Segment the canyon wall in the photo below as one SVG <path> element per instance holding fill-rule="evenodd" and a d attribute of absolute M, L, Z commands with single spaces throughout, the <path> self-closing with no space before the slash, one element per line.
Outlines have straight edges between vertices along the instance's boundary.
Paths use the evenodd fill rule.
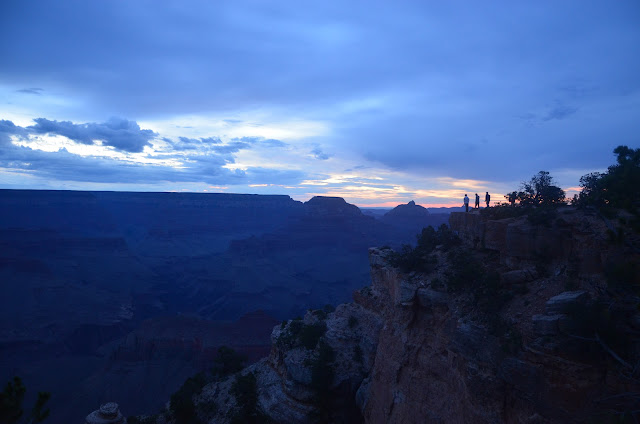
<path fill-rule="evenodd" d="M 256 377 L 256 401 L 259 410 L 274 421 L 284 423 L 341 422 L 392 423 L 555 423 L 606 422 L 635 415 L 640 387 L 637 372 L 639 317 L 637 297 L 617 296 L 605 269 L 613 258 L 639 259 L 626 249 L 607 240 L 606 226 L 597 215 L 565 208 L 548 226 L 534 226 L 524 217 L 490 222 L 477 214 L 453 213 L 449 224 L 464 240 L 458 249 L 499 276 L 500 287 L 492 292 L 503 297 L 499 305 L 491 302 L 478 287 L 468 286 L 461 291 L 447 284 L 454 270 L 450 253 L 440 245 L 433 253 L 436 263 L 431 273 L 403 272 L 391 265 L 395 254 L 389 249 L 370 248 L 371 285 L 354 292 L 354 303 L 340 305 L 334 312 L 310 311 L 297 325 L 291 320 L 273 329 L 271 355 L 240 373 Z M 227 423 L 240 406 L 234 388 L 235 377 L 209 384 L 194 399 L 199 418 L 208 423 Z M 330 365 L 329 401 L 322 402 L 327 395 L 318 389 L 317 366 L 327 351 L 334 352 Z M 305 346 L 298 329 L 326 328 L 321 338 Z M 606 315 L 594 314 L 601 303 L 609 306 Z M 154 418 L 160 422 L 171 421 L 171 414 Z"/>

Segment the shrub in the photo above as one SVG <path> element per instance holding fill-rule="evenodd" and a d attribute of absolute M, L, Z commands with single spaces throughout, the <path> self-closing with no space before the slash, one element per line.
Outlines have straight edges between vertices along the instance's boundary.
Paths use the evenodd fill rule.
<path fill-rule="evenodd" d="M 522 190 L 516 194 L 516 198 L 522 206 L 556 205 L 565 203 L 565 192 L 559 187 L 555 185 L 553 179 L 547 171 L 540 171 L 527 182 L 523 182 L 521 186 Z"/>
<path fill-rule="evenodd" d="M 312 311 L 312 314 L 322 320 L 326 319 L 328 313 L 321 309 L 320 309 Z"/>
<path fill-rule="evenodd" d="M 605 269 L 605 276 L 610 287 L 631 290 L 638 290 L 640 287 L 640 266 L 638 263 L 631 260 L 624 260 L 620 259 L 618 260 L 613 260 L 606 264 Z"/>
<path fill-rule="evenodd" d="M 301 329 L 298 337 L 301 345 L 309 350 L 314 349 L 318 343 L 321 337 L 326 333 L 327 327 L 324 322 L 320 322 L 308 325 L 307 324 L 303 325 Z"/>
<path fill-rule="evenodd" d="M 353 351 L 353 358 L 355 362 L 362 364 L 364 359 L 363 356 L 363 352 L 361 347 L 359 346 L 361 345 L 355 345 Z"/>
<path fill-rule="evenodd" d="M 0 420 L 5 423 L 11 424 L 19 421 L 23 414 L 22 404 L 26 392 L 26 388 L 19 377 L 15 376 L 12 380 L 7 383 L 3 392 L 0 392 Z M 49 416 L 50 410 L 44 407 L 52 395 L 48 392 L 38 392 L 36 402 L 31 411 L 29 422 L 38 423 L 42 422 Z"/>
<path fill-rule="evenodd" d="M 238 373 L 231 387 L 231 393 L 234 397 L 236 401 L 236 409 L 231 417 L 230 422 L 234 424 L 259 424 L 271 422 L 271 419 L 262 412 L 258 406 L 258 401 L 257 382 L 256 375 L 252 372 L 243 375 Z"/>
<path fill-rule="evenodd" d="M 348 320 L 348 324 L 349 328 L 354 328 L 358 323 L 358 322 L 357 318 L 351 315 Z"/>
<path fill-rule="evenodd" d="M 316 346 L 319 340 L 326 332 L 327 328 L 325 322 L 319 322 L 312 324 L 305 324 L 301 321 L 291 321 L 285 330 L 281 334 L 276 343 L 283 348 L 293 348 L 297 346 L 302 346 L 309 350 L 314 349 Z"/>
<path fill-rule="evenodd" d="M 569 306 L 565 312 L 571 318 L 573 335 L 581 338 L 576 340 L 576 344 L 582 339 L 582 345 L 579 350 L 585 354 L 599 358 L 607 356 L 602 344 L 624 358 L 630 353 L 632 347 L 631 334 L 624 330 L 629 318 L 628 312 L 617 308 L 609 302 L 596 302 L 591 304 L 574 304 Z"/>
<path fill-rule="evenodd" d="M 323 307 L 323 311 L 328 314 L 329 313 L 331 313 L 335 311 L 335 307 L 333 305 L 327 304 Z"/>
<path fill-rule="evenodd" d="M 327 342 L 321 339 L 316 358 L 312 361 L 311 368 L 311 387 L 314 392 L 314 403 L 316 407 L 316 411 L 312 415 L 315 421 L 322 422 L 330 422 L 331 405 L 331 386 L 333 382 L 335 371 L 333 364 L 335 357 L 335 352 Z"/>
<path fill-rule="evenodd" d="M 581 191 L 577 203 L 581 205 L 593 205 L 597 207 L 608 206 L 633 210 L 640 197 L 640 149 L 632 149 L 626 146 L 618 146 L 613 151 L 616 156 L 616 164 L 609 166 L 606 173 L 590 173 L 580 178 Z"/>
<path fill-rule="evenodd" d="M 527 212 L 524 208 L 520 207 L 513 207 L 507 204 L 498 204 L 492 207 L 481 209 L 480 212 L 481 216 L 491 219 L 495 220 L 518 217 L 523 215 Z"/>
<path fill-rule="evenodd" d="M 193 397 L 201 392 L 206 383 L 206 379 L 203 373 L 198 373 L 192 377 L 188 378 L 183 384 L 178 391 L 171 395 L 170 402 L 170 411 L 177 422 L 186 423 L 199 423 L 201 422 L 196 413 L 193 401 Z"/>
<path fill-rule="evenodd" d="M 248 359 L 245 355 L 240 354 L 233 349 L 226 346 L 219 347 L 213 360 L 214 364 L 212 370 L 212 375 L 217 378 L 223 378 L 239 371 L 243 369 Z"/>
<path fill-rule="evenodd" d="M 550 227 L 557 215 L 557 211 L 556 207 L 548 205 L 530 209 L 527 213 L 527 218 L 530 223 L 534 225 L 542 225 L 548 227 Z"/>
<path fill-rule="evenodd" d="M 447 276 L 447 285 L 449 290 L 455 292 L 472 285 L 478 278 L 483 269 L 482 265 L 478 262 L 468 250 L 464 249 L 455 249 L 448 253 L 448 259 L 450 266 L 446 276 Z"/>
<path fill-rule="evenodd" d="M 406 272 L 414 271 L 419 272 L 431 272 L 438 262 L 432 254 L 436 247 L 441 246 L 442 251 L 448 251 L 461 243 L 459 237 L 443 224 L 436 230 L 431 226 L 425 227 L 417 237 L 417 244 L 415 248 L 409 245 L 403 245 L 400 252 L 394 252 L 390 257 L 390 264 Z"/>

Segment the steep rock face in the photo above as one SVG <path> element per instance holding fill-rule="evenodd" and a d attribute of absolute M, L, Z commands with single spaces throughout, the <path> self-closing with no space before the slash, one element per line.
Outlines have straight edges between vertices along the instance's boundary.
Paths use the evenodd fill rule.
<path fill-rule="evenodd" d="M 354 292 L 354 303 L 342 305 L 324 318 L 311 311 L 299 325 L 326 324 L 324 339 L 334 352 L 329 422 L 404 423 L 571 423 L 609 420 L 613 411 L 636 410 L 640 384 L 634 367 L 640 360 L 636 323 L 640 322 L 636 300 L 626 312 L 607 293 L 601 265 L 608 256 L 621 253 L 605 242 L 606 232 L 595 217 L 578 213 L 561 214 L 551 228 L 564 227 L 567 242 L 558 243 L 546 260 L 550 273 L 531 268 L 537 260 L 539 238 L 554 237 L 546 228 L 535 228 L 523 219 L 484 222 L 478 214 L 452 214 L 451 226 L 469 243 L 461 248 L 503 277 L 498 281 L 509 295 L 490 310 L 480 308 L 482 294 L 473 287 L 447 287 L 446 282 L 452 270 L 450 255 L 437 247 L 434 253 L 434 270 L 429 274 L 403 273 L 390 265 L 392 250 L 370 248 L 371 286 Z M 278 423 L 309 423 L 318 412 L 318 393 L 314 383 L 314 362 L 319 358 L 322 342 L 310 349 L 290 340 L 294 321 L 273 329 L 271 355 L 241 372 L 256 376 L 257 407 Z M 226 423 L 237 407 L 232 378 L 207 385 L 195 401 L 199 416 L 207 423 Z M 609 305 L 608 314 L 627 313 L 622 319 L 596 327 L 603 332 L 584 340 L 574 336 L 593 319 L 585 308 L 597 305 L 596 301 Z M 615 346 L 622 358 L 601 339 L 605 330 L 628 338 L 628 344 Z M 590 250 L 601 249 L 602 261 L 592 268 Z M 486 249 L 472 249 L 473 244 L 481 243 Z"/>
<path fill-rule="evenodd" d="M 332 422 L 353 422 L 352 413 L 359 415 L 355 404 L 356 392 L 371 369 L 378 342 L 377 338 L 381 325 L 380 317 L 376 313 L 357 303 L 341 305 L 325 318 L 309 311 L 302 321 L 292 321 L 274 328 L 271 335 L 272 347 L 270 356 L 241 371 L 245 375 L 251 373 L 255 374 L 259 408 L 272 419 L 280 423 L 313 423 L 312 414 L 316 409 L 315 402 L 317 394 L 313 386 L 313 362 L 318 359 L 319 346 L 310 349 L 295 342 L 291 337 L 294 324 L 308 329 L 315 325 L 327 326 L 323 339 L 336 356 L 333 362 L 334 376 L 329 384 L 332 395 Z M 232 390 L 234 376 L 224 381 L 209 384 L 195 400 L 200 417 L 210 423 L 229 423 L 230 414 L 237 406 Z"/>
<path fill-rule="evenodd" d="M 597 273 L 602 272 L 607 259 L 609 248 L 606 232 L 607 228 L 604 222 L 593 213 L 579 212 L 572 208 L 561 209 L 549 225 L 533 225 L 524 217 L 495 220 L 484 219 L 480 214 L 475 212 L 470 213 L 452 212 L 449 221 L 451 229 L 457 232 L 461 238 L 476 247 L 481 247 L 499 252 L 501 264 L 514 268 L 523 268 L 541 261 L 549 263 L 564 264 L 571 262 L 579 263 L 581 267 L 580 271 L 587 273 Z"/>
<path fill-rule="evenodd" d="M 370 296 L 377 300 L 379 312 L 383 319 L 384 324 L 379 337 L 379 342 L 363 409 L 364 418 L 367 423 L 448 422 L 490 422 L 499 421 L 499 400 L 492 400 L 478 394 L 496 391 L 495 376 L 487 378 L 488 372 L 499 359 L 499 345 L 480 327 L 473 323 L 459 320 L 456 302 L 447 293 L 429 288 L 429 281 L 420 277 L 410 278 L 387 264 L 387 253 L 373 248 L 370 252 L 372 267 L 372 283 Z"/>

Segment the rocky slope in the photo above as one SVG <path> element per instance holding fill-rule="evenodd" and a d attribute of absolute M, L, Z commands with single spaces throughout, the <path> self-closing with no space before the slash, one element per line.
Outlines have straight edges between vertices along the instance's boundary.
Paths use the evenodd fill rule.
<path fill-rule="evenodd" d="M 638 256 L 623 245 L 610 242 L 606 224 L 596 215 L 566 208 L 546 225 L 533 225 L 524 217 L 490 221 L 475 213 L 452 213 L 450 223 L 466 244 L 448 251 L 442 244 L 431 253 L 434 263 L 430 273 L 404 273 L 390 265 L 394 255 L 389 249 L 370 249 L 371 285 L 355 292 L 353 303 L 341 305 L 333 312 L 311 311 L 300 321 L 288 321 L 273 329 L 271 355 L 224 381 L 212 382 L 193 398 L 197 415 L 204 423 L 232 422 L 243 409 L 255 410 L 258 422 L 269 419 L 283 423 L 332 422 L 401 423 L 526 423 L 623 422 L 637 418 L 640 395 L 639 352 L 640 317 L 638 296 L 631 289 L 639 277 L 635 272 L 611 272 L 617 269 L 637 270 Z M 172 422 L 170 412 L 148 421 Z M 255 382 L 242 387 L 241 381 Z"/>

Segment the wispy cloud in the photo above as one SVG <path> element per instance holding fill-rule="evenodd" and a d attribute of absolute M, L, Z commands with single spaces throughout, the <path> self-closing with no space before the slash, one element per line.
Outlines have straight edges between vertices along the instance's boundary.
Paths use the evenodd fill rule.
<path fill-rule="evenodd" d="M 41 88 L 26 88 L 22 89 L 16 90 L 17 92 L 26 94 L 41 95 L 44 90 Z"/>

